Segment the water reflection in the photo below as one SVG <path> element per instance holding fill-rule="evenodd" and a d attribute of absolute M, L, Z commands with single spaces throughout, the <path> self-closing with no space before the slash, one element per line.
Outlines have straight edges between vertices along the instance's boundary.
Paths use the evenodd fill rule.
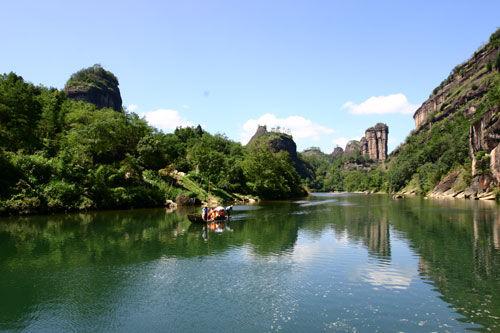
<path fill-rule="evenodd" d="M 407 289 L 410 285 L 415 274 L 414 270 L 412 269 L 407 270 L 399 268 L 395 268 L 380 266 L 376 266 L 368 269 L 366 271 L 365 281 L 377 287 L 382 287 L 392 289 Z"/>
<path fill-rule="evenodd" d="M 25 328 L 35 310 L 63 300 L 77 306 L 91 306 L 93 297 L 105 303 L 101 308 L 113 309 L 118 296 L 130 291 L 131 281 L 141 280 L 141 275 L 127 273 L 127 267 L 141 267 L 157 261 L 162 265 L 185 260 L 215 258 L 234 261 L 236 255 L 253 259 L 252 266 L 270 262 L 277 266 L 262 266 L 261 278 L 271 281 L 282 297 L 297 305 L 302 301 L 325 308 L 344 301 L 355 307 L 362 303 L 350 288 L 361 290 L 365 298 L 373 291 L 407 292 L 408 305 L 423 287 L 422 282 L 432 283 L 441 297 L 469 322 L 478 323 L 495 331 L 500 321 L 500 301 L 496 295 L 500 294 L 500 214 L 497 206 L 486 203 L 463 201 L 436 201 L 413 199 L 394 201 L 386 196 L 340 195 L 332 197 L 320 197 L 298 202 L 265 203 L 259 206 L 235 208 L 232 222 L 204 225 L 190 224 L 184 212 L 168 213 L 162 210 L 144 210 L 2 219 L 0 226 L 0 328 Z M 315 292 L 326 299 L 335 294 L 329 304 L 310 300 L 311 292 L 320 285 L 328 289 Z M 162 272 L 165 277 L 183 274 L 172 267 L 172 273 Z M 286 280 L 284 274 L 291 276 L 286 289 L 278 286 Z M 304 286 L 296 282 L 306 277 L 311 284 Z M 89 310 L 83 307 L 77 310 L 83 318 Z M 239 281 L 228 287 L 235 289 L 244 282 Z M 244 266 L 248 277 L 254 268 Z M 254 290 L 248 297 L 259 297 Z M 383 322 L 373 310 L 376 321 Z M 391 294 L 379 294 L 390 299 Z M 212 272 L 198 272 L 202 274 L 216 274 Z M 267 302 L 262 294 L 262 305 Z M 309 272 L 320 274 L 311 277 Z"/>

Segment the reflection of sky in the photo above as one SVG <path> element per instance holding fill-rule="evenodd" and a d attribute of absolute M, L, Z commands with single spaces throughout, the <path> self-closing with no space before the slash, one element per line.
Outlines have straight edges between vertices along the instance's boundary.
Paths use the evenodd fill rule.
<path fill-rule="evenodd" d="M 363 280 L 377 287 L 382 287 L 392 289 L 407 289 L 410 285 L 414 277 L 418 276 L 418 260 L 417 255 L 412 252 L 408 247 L 406 242 L 402 239 L 391 228 L 390 232 L 391 256 L 391 260 L 389 261 L 384 260 L 373 263 L 365 268 L 362 274 Z"/>
<path fill-rule="evenodd" d="M 395 267 L 386 267 L 374 266 L 366 269 L 364 273 L 364 280 L 369 283 L 375 286 L 379 286 L 392 289 L 407 289 L 410 285 L 413 278 L 416 274 L 416 268 L 414 271 L 413 269 L 407 270 Z"/>
<path fill-rule="evenodd" d="M 390 261 L 386 260 L 377 260 L 372 257 L 368 256 L 368 249 L 360 244 L 354 245 L 349 239 L 347 233 L 335 234 L 335 231 L 328 231 L 317 237 L 304 233 L 301 234 L 297 243 L 294 247 L 291 254 L 292 260 L 305 266 L 313 266 L 325 262 L 334 262 L 333 266 L 342 264 L 342 267 L 337 267 L 336 271 L 341 272 L 345 268 L 345 278 L 358 283 L 367 283 L 375 287 L 382 287 L 390 289 L 407 289 L 410 285 L 414 277 L 418 276 L 417 259 L 398 237 L 391 237 L 391 245 L 393 248 L 393 255 Z"/>

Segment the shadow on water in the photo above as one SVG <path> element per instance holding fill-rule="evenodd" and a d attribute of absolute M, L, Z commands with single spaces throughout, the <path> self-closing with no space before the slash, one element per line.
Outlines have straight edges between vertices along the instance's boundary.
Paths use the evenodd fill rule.
<path fill-rule="evenodd" d="M 464 316 L 463 320 L 494 329 L 500 324 L 500 244 L 500 215 L 498 206 L 466 201 L 433 201 L 416 198 L 395 201 L 384 195 L 324 195 L 303 201 L 266 203 L 251 207 L 237 207 L 232 221 L 214 227 L 191 224 L 183 212 L 168 213 L 161 209 L 147 210 L 119 211 L 0 219 L 0 328 L 25 328 L 22 324 L 38 305 L 49 300 L 85 297 L 110 297 L 124 288 L 127 277 L 117 267 L 146 263 L 163 258 L 182 259 L 221 255 L 235 248 L 248 247 L 254 255 L 261 257 L 286 255 L 293 252 L 301 233 L 313 240 L 318 239 L 326 232 L 333 232 L 338 239 L 344 237 L 349 242 L 366 248 L 370 257 L 382 264 L 392 260 L 391 235 L 406 240 L 418 257 L 420 275 L 436 287 L 442 298 Z M 83 269 L 90 269 L 92 274 L 85 274 L 87 289 L 75 291 L 71 287 L 81 276 L 78 272 Z M 74 272 L 63 280 L 57 280 L 61 270 Z"/>

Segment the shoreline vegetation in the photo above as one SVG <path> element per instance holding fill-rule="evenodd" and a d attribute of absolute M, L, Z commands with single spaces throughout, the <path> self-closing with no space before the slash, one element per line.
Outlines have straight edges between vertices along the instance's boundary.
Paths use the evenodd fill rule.
<path fill-rule="evenodd" d="M 199 126 L 178 128 L 172 133 L 164 133 L 150 126 L 138 115 L 123 108 L 118 79 L 114 74 L 97 65 L 80 70 L 71 76 L 63 90 L 32 84 L 14 73 L 0 75 L 0 210 L 0 215 L 10 215 L 112 209 L 182 206 L 296 198 L 307 196 L 309 192 L 377 192 L 393 194 L 397 197 L 412 195 L 500 200 L 500 192 L 497 180 L 500 174 L 499 116 L 500 94 L 500 30 L 497 30 L 469 61 L 456 67 L 445 81 L 431 95 L 430 100 L 437 97 L 444 101 L 438 109 L 419 116 L 417 127 L 400 146 L 382 161 L 374 161 L 356 150 L 340 155 L 324 153 L 317 149 L 310 149 L 298 154 L 292 136 L 277 129 L 269 131 L 262 125 L 246 146 L 228 139 L 224 134 L 211 134 Z M 483 64 L 481 54 L 497 57 Z M 477 146 L 472 145 L 472 135 L 480 135 Z M 471 128 L 476 129 L 491 131 L 477 134 Z"/>
<path fill-rule="evenodd" d="M 97 65 L 74 73 L 66 85 L 65 91 L 33 85 L 14 73 L 0 75 L 0 198 L 0 215 L 6 215 L 148 207 L 208 204 L 226 201 L 249 201 L 257 199 L 283 199 L 306 195 L 300 178 L 287 152 L 269 150 L 264 139 L 247 148 L 221 134 L 211 135 L 199 126 L 175 129 L 174 133 L 166 134 L 153 128 L 137 115 L 122 109 L 116 76 Z"/>

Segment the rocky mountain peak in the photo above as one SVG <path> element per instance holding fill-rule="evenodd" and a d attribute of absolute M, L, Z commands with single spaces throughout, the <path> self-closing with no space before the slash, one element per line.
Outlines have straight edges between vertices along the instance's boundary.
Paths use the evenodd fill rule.
<path fill-rule="evenodd" d="M 64 89 L 65 92 L 70 99 L 86 101 L 95 105 L 99 108 L 112 108 L 117 111 L 122 111 L 122 100 L 119 88 L 118 87 L 119 83 L 118 80 L 114 74 L 106 70 L 101 65 L 97 64 L 96 65 L 83 69 L 73 74 L 67 82 Z"/>
<path fill-rule="evenodd" d="M 286 151 L 289 155 L 298 173 L 303 177 L 312 177 L 312 173 L 309 169 L 308 165 L 298 156 L 296 144 L 291 135 L 274 130 L 268 131 L 265 125 L 261 126 L 259 125 L 255 133 L 247 144 L 250 147 L 261 144 L 266 144 L 272 152 Z"/>
<path fill-rule="evenodd" d="M 378 123 L 374 126 L 369 128 L 365 131 L 365 136 L 361 140 L 361 152 L 363 156 L 366 156 L 375 161 L 384 161 L 387 157 L 387 146 L 388 136 L 389 130 L 387 125 L 383 123 Z"/>
<path fill-rule="evenodd" d="M 388 154 L 388 150 L 387 146 L 389 129 L 387 125 L 383 123 L 378 123 L 374 126 L 366 129 L 365 134 L 359 141 L 355 140 L 348 141 L 344 151 L 339 147 L 336 148 L 332 154 L 335 157 L 343 154 L 350 155 L 360 154 L 374 161 L 383 161 L 387 159 Z"/>

